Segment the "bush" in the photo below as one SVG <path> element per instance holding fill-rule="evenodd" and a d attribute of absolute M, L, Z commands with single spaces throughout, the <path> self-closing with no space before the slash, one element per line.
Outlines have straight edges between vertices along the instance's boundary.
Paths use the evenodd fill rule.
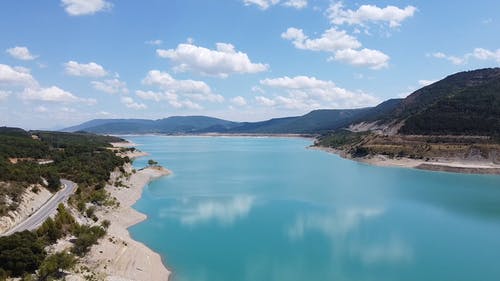
<path fill-rule="evenodd" d="M 100 226 L 93 226 L 91 227 L 84 225 L 78 228 L 75 234 L 77 238 L 71 251 L 75 254 L 79 256 L 84 256 L 90 249 L 90 247 L 98 242 L 98 239 L 102 238 L 106 234 L 106 230 Z"/>
<path fill-rule="evenodd" d="M 73 254 L 61 252 L 49 256 L 44 260 L 40 266 L 39 273 L 40 280 L 46 280 L 51 277 L 56 278 L 62 278 L 62 270 L 67 270 L 72 268 L 76 263 L 76 258 Z"/>

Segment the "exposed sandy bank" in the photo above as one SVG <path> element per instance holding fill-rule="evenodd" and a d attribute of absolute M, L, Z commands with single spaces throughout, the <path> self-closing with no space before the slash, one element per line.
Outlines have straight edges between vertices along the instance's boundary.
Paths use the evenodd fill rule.
<path fill-rule="evenodd" d="M 133 173 L 131 164 L 127 164 L 124 168 L 129 177 L 124 177 L 118 172 L 113 173 L 112 178 L 121 177 L 120 181 L 127 187 L 118 187 L 107 184 L 106 189 L 119 203 L 119 207 L 107 207 L 95 213 L 100 222 L 108 219 L 111 223 L 107 235 L 101 239 L 98 245 L 93 246 L 91 250 L 80 262 L 80 268 L 84 266 L 94 273 L 98 280 L 115 280 L 168 281 L 171 272 L 164 265 L 159 254 L 151 250 L 143 244 L 132 239 L 127 228 L 146 219 L 146 215 L 133 210 L 132 205 L 141 197 L 143 189 L 150 181 L 170 174 L 170 171 L 161 167 L 149 167 Z M 82 273 L 69 276 L 68 280 L 85 280 Z M 132 158 L 134 154 L 127 154 Z"/>
<path fill-rule="evenodd" d="M 9 211 L 7 215 L 0 217 L 0 234 L 4 233 L 14 226 L 23 221 L 27 218 L 44 204 L 51 198 L 53 194 L 44 187 L 38 184 L 38 193 L 33 192 L 31 186 L 27 188 L 23 195 L 18 207 L 15 211 Z"/>
<path fill-rule="evenodd" d="M 500 164 L 497 164 L 490 161 L 454 159 L 447 159 L 443 158 L 431 159 L 427 161 L 419 159 L 413 159 L 401 157 L 402 158 L 389 158 L 383 155 L 377 155 L 359 158 L 353 158 L 346 154 L 344 151 L 331 148 L 312 146 L 309 148 L 336 154 L 344 158 L 377 166 L 392 167 L 415 168 L 425 170 L 473 174 L 500 174 Z"/>

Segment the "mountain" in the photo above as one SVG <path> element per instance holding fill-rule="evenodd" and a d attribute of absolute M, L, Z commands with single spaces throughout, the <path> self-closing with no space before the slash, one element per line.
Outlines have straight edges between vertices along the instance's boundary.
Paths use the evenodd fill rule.
<path fill-rule="evenodd" d="M 274 134 L 278 133 L 285 134 L 312 134 L 330 131 L 343 127 L 352 122 L 354 118 L 368 112 L 372 108 L 363 108 L 361 109 L 333 110 L 315 110 L 302 116 L 295 117 L 277 118 L 261 122 L 245 123 L 228 131 L 228 133 L 259 133 Z"/>
<path fill-rule="evenodd" d="M 157 120 L 135 119 L 97 119 L 63 130 L 72 132 L 77 131 L 86 131 L 95 133 L 118 134 L 160 133 L 167 134 L 231 133 L 268 134 L 322 134 L 358 124 L 364 124 L 364 126 L 358 126 L 356 130 L 378 130 L 388 134 L 423 135 L 469 135 L 500 136 L 500 68 L 488 68 L 454 74 L 416 91 L 404 99 L 389 99 L 374 107 L 355 109 L 329 109 L 315 110 L 301 116 L 277 118 L 259 122 L 234 122 L 221 119 L 203 116 L 176 116 Z"/>
<path fill-rule="evenodd" d="M 181 134 L 219 133 L 234 134 L 317 134 L 339 129 L 347 126 L 357 120 L 364 118 L 373 118 L 387 113 L 388 110 L 392 109 L 398 100 L 389 100 L 375 107 L 371 107 L 358 109 L 327 109 L 315 110 L 301 116 L 278 118 L 257 122 L 234 122 L 221 119 L 203 116 L 175 116 L 157 120 L 133 119 L 98 119 L 89 121 L 76 126 L 70 127 L 63 130 L 68 132 L 83 131 L 105 134 L 139 134 L 148 133 Z"/>
<path fill-rule="evenodd" d="M 175 116 L 157 120 L 137 119 L 97 119 L 86 122 L 79 125 L 67 128 L 62 130 L 67 132 L 84 131 L 105 134 L 139 134 L 152 133 L 175 134 L 194 133 L 211 127 L 218 128 L 222 131 L 226 130 L 238 125 L 240 123 L 204 116 Z"/>
<path fill-rule="evenodd" d="M 258 122 L 234 122 L 221 119 L 203 116 L 175 116 L 157 120 L 131 119 L 98 119 L 86 122 L 79 125 L 67 128 L 63 130 L 68 132 L 81 131 L 85 131 L 94 133 L 121 134 L 161 133 L 168 134 L 228 133 L 269 134 L 305 134 L 325 132 L 341 128 L 351 123 L 357 118 L 370 112 L 374 108 L 363 108 L 361 109 L 331 110 L 315 110 L 302 116 L 279 118 Z"/>
<path fill-rule="evenodd" d="M 406 120 L 399 132 L 404 134 L 443 135 L 449 134 L 454 135 L 471 135 L 500 136 L 500 67 L 457 73 L 413 93 L 405 99 L 395 113 L 397 118 Z"/>

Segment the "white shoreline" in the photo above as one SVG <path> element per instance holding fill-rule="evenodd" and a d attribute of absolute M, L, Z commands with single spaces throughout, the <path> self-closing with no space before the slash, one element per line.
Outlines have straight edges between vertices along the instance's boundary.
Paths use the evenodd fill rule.
<path fill-rule="evenodd" d="M 155 167 L 148 167 L 132 173 L 133 167 L 127 163 L 124 167 L 127 173 L 131 174 L 129 178 L 121 181 L 128 187 L 118 187 L 107 185 L 106 190 L 121 204 L 117 207 L 105 207 L 95 213 L 100 222 L 108 219 L 111 223 L 105 236 L 100 240 L 98 245 L 94 245 L 91 250 L 80 262 L 80 266 L 86 266 L 92 272 L 104 280 L 117 281 L 139 280 L 144 281 L 168 281 L 171 273 L 164 263 L 162 257 L 144 244 L 133 239 L 130 235 L 128 228 L 147 219 L 146 215 L 135 210 L 132 206 L 142 197 L 142 193 L 145 186 L 155 179 L 171 174 L 169 170 L 159 166 Z M 132 159 L 149 154 L 137 151 L 125 153 L 121 156 L 127 156 Z M 85 280 L 83 273 L 70 275 L 68 280 Z M 117 178 L 122 174 L 115 172 L 113 176 Z"/>
<path fill-rule="evenodd" d="M 454 173 L 469 174 L 485 174 L 500 175 L 500 164 L 496 164 L 490 161 L 478 161 L 454 159 L 434 159 L 427 161 L 419 159 L 412 159 L 403 157 L 399 158 L 389 158 L 383 155 L 376 155 L 368 157 L 358 158 L 353 158 L 346 154 L 344 151 L 326 147 L 311 146 L 308 148 L 338 155 L 343 158 L 354 161 L 371 165 L 385 167 L 392 167 L 409 168 L 432 171 L 450 172 Z"/>

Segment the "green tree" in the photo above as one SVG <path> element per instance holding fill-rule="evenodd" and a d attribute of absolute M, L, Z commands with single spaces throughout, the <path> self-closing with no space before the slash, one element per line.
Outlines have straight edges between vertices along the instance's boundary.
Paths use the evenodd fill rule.
<path fill-rule="evenodd" d="M 151 166 L 157 165 L 158 163 L 158 162 L 151 159 L 148 160 L 148 165 Z"/>
<path fill-rule="evenodd" d="M 40 266 L 39 273 L 40 280 L 46 280 L 52 277 L 55 278 L 61 278 L 64 270 L 68 270 L 72 268 L 76 263 L 76 258 L 73 254 L 62 252 L 60 252 L 49 256 L 44 260 Z"/>
<path fill-rule="evenodd" d="M 51 172 L 47 175 L 48 189 L 50 190 L 55 192 L 55 191 L 59 190 L 60 186 L 61 185 L 59 175 L 58 177 L 56 173 Z"/>
<path fill-rule="evenodd" d="M 46 255 L 44 248 L 46 245 L 39 239 L 35 233 L 28 231 L 24 231 L 15 233 L 9 236 L 0 237 L 0 270 L 4 272 L 8 272 L 10 276 L 19 277 L 26 273 L 34 273 L 44 259 Z"/>

